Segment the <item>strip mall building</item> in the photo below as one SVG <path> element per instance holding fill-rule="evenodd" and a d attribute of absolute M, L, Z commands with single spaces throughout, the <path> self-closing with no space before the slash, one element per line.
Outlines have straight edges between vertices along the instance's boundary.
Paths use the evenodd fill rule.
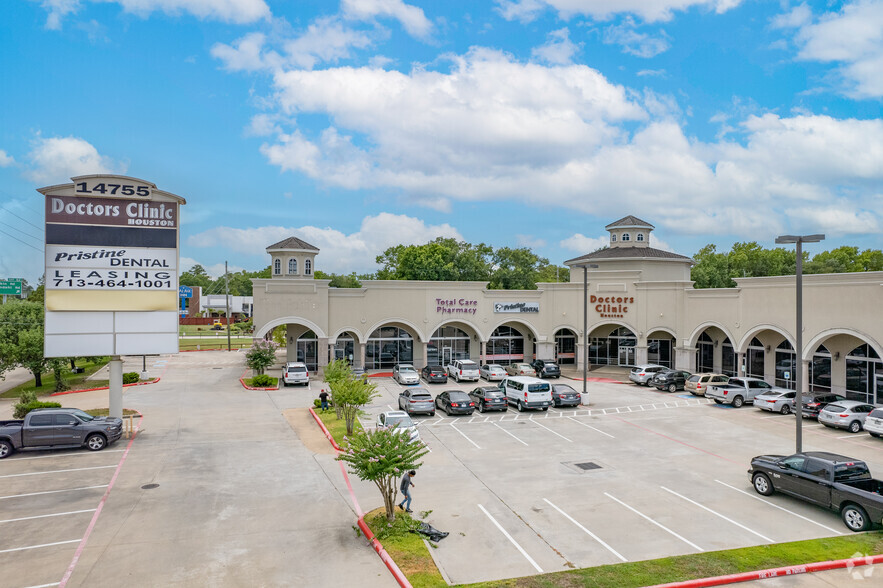
<path fill-rule="evenodd" d="M 266 248 L 272 259 L 272 278 L 254 280 L 254 320 L 256 337 L 268 336 L 276 327 L 287 326 L 289 361 L 305 361 L 315 370 L 337 356 L 369 369 L 390 369 L 395 363 L 444 364 L 451 358 L 470 358 L 478 362 L 506 364 L 538 357 L 581 368 L 587 343 L 589 366 L 654 363 L 694 371 L 761 377 L 774 384 L 793 388 L 795 359 L 795 276 L 736 279 L 737 288 L 694 289 L 690 278 L 691 258 L 649 247 L 653 226 L 630 215 L 606 226 L 611 238 L 607 248 L 564 262 L 572 270 L 570 283 L 540 283 L 537 290 L 489 290 L 484 282 L 367 281 L 358 289 L 333 288 L 313 275 L 318 249 L 294 236 Z M 883 272 L 804 275 L 803 379 L 812 390 L 838 392 L 855 399 L 883 404 Z M 583 339 L 583 304 L 587 297 L 588 335 Z M 589 286 L 584 299 L 584 278 Z"/>

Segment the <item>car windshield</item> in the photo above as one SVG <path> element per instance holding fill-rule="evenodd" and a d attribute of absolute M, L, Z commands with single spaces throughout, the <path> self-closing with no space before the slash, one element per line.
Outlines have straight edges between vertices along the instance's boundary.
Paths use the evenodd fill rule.
<path fill-rule="evenodd" d="M 407 428 L 413 426 L 413 422 L 409 416 L 405 415 L 388 415 L 386 419 L 386 425 L 392 427 L 396 427 Z"/>
<path fill-rule="evenodd" d="M 554 390 L 559 393 L 575 393 L 575 391 L 571 386 L 561 384 L 563 385 L 556 385 L 554 386 Z"/>
<path fill-rule="evenodd" d="M 76 416 L 82 421 L 87 422 L 94 420 L 95 417 L 79 409 L 75 409 L 71 412 Z"/>
<path fill-rule="evenodd" d="M 408 373 L 417 371 L 412 367 L 410 366 L 403 366 L 399 368 L 400 373 Z"/>
<path fill-rule="evenodd" d="M 494 370 L 497 371 L 502 370 L 502 367 L 500 365 L 496 364 L 491 364 L 485 367 L 490 370 Z"/>

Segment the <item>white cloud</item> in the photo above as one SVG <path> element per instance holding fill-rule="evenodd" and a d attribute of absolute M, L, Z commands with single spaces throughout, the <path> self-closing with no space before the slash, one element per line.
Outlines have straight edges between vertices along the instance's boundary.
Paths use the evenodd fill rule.
<path fill-rule="evenodd" d="M 609 245 L 609 235 L 605 235 L 595 238 L 588 237 L 580 233 L 577 233 L 559 242 L 559 244 L 562 248 L 582 254 L 586 254 Z"/>
<path fill-rule="evenodd" d="M 533 57 L 550 64 L 557 65 L 563 65 L 570 64 L 574 55 L 579 51 L 580 45 L 573 43 L 569 38 L 569 29 L 563 28 L 549 33 L 547 42 L 543 45 L 532 50 Z"/>
<path fill-rule="evenodd" d="M 414 37 L 425 38 L 429 36 L 432 31 L 432 24 L 426 17 L 421 8 L 405 3 L 401 0 L 341 0 L 341 12 L 348 18 L 362 20 L 369 20 L 379 17 L 388 17 L 398 20 L 408 33 Z"/>
<path fill-rule="evenodd" d="M 29 154 L 30 168 L 26 173 L 27 177 L 33 181 L 45 183 L 52 182 L 61 183 L 73 176 L 98 173 L 125 173 L 127 166 L 100 154 L 95 147 L 83 139 L 75 137 L 60 137 L 44 138 L 38 136 L 32 143 L 33 147 Z"/>
<path fill-rule="evenodd" d="M 80 9 L 80 4 L 79 0 L 41 0 L 41 6 L 48 12 L 47 21 L 45 27 L 50 30 L 60 30 L 62 27 L 62 21 L 65 16 L 76 12 Z"/>
<path fill-rule="evenodd" d="M 7 154 L 5 150 L 0 150 L 0 167 L 7 167 L 12 166 L 15 162 L 14 158 Z"/>
<path fill-rule="evenodd" d="M 534 19 L 546 8 L 550 8 L 558 12 L 560 17 L 566 19 L 574 15 L 582 15 L 589 16 L 597 20 L 606 20 L 617 14 L 634 14 L 646 22 L 666 21 L 671 19 L 674 11 L 685 11 L 694 7 L 711 9 L 720 14 L 740 5 L 741 0 L 496 0 L 501 14 L 507 19 L 528 22 Z"/>
<path fill-rule="evenodd" d="M 516 234 L 516 242 L 519 247 L 523 247 L 534 248 L 538 249 L 546 246 L 546 242 L 544 239 L 530 235 L 520 234 Z"/>
<path fill-rule="evenodd" d="M 667 73 L 665 69 L 656 70 L 652 70 L 646 69 L 648 70 L 641 70 L 637 72 L 637 75 L 642 77 L 646 76 L 655 77 L 667 77 Z"/>
<path fill-rule="evenodd" d="M 310 226 L 296 227 L 269 226 L 246 229 L 239 229 L 228 227 L 217 227 L 189 237 L 187 241 L 189 246 L 223 248 L 250 255 L 265 255 L 266 246 L 294 235 L 319 248 L 321 252 L 317 260 L 317 269 L 328 272 L 373 271 L 376 267 L 375 258 L 389 247 L 400 244 L 424 244 L 438 237 L 452 237 L 462 241 L 462 235 L 450 224 L 428 225 L 421 219 L 386 212 L 364 218 L 360 230 L 348 235 L 335 229 Z"/>
<path fill-rule="evenodd" d="M 157 11 L 172 15 L 187 13 L 200 19 L 213 20 L 236 24 L 246 24 L 269 18 L 270 10 L 264 0 L 87 0 L 96 3 L 112 3 L 119 4 L 125 12 L 133 13 L 144 18 Z M 61 28 L 61 22 L 64 17 L 78 11 L 82 5 L 81 0 L 40 0 L 42 6 L 48 13 L 46 28 L 56 30 Z"/>
<path fill-rule="evenodd" d="M 795 41 L 799 47 L 798 59 L 828 63 L 832 62 L 841 64 L 838 72 L 846 84 L 840 91 L 849 96 L 862 99 L 883 97 L 883 7 L 883 0 L 859 0 L 844 5 L 839 12 L 830 12 L 814 19 L 808 7 L 802 5 L 773 20 L 773 26 L 781 28 L 796 28 Z"/>
<path fill-rule="evenodd" d="M 616 44 L 622 46 L 624 52 L 640 57 L 647 58 L 653 57 L 669 49 L 670 45 L 664 32 L 655 37 L 647 34 L 637 32 L 637 26 L 633 19 L 627 17 L 622 24 L 609 26 L 604 30 L 603 41 L 607 44 Z"/>
<path fill-rule="evenodd" d="M 254 32 L 246 35 L 234 42 L 232 46 L 217 42 L 210 50 L 211 55 L 223 62 L 224 68 L 230 71 L 255 71 L 277 67 L 282 64 L 282 59 L 277 53 L 270 51 L 265 53 L 263 49 L 266 39 L 264 33 Z"/>

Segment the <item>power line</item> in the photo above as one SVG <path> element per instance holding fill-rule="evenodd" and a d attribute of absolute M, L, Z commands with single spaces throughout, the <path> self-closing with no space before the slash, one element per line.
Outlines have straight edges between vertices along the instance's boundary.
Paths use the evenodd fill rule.
<path fill-rule="evenodd" d="M 7 223 L 0 221 L 0 223 L 28 237 L 36 240 L 41 243 L 44 242 L 42 238 L 31 235 L 16 227 Z"/>
<path fill-rule="evenodd" d="M 44 252 L 44 250 L 40 248 L 35 247 L 32 245 L 22 240 L 15 236 L 5 232 L 5 231 L 0 230 L 0 234 L 1 233 L 25 245 L 42 253 Z"/>
<path fill-rule="evenodd" d="M 8 209 L 0 205 L 0 209 L 1 209 L 12 215 L 35 228 L 37 228 L 40 232 L 44 232 L 44 229 L 19 216 Z"/>

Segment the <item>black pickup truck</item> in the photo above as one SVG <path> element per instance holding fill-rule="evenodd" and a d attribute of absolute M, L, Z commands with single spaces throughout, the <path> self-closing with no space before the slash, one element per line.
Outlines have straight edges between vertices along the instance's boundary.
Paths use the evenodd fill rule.
<path fill-rule="evenodd" d="M 788 456 L 776 455 L 763 455 L 753 458 L 748 473 L 752 484 L 758 493 L 767 496 L 777 491 L 840 513 L 844 522 L 849 529 L 856 532 L 870 529 L 873 523 L 880 523 L 883 518 L 883 482 L 873 479 L 865 462 L 840 455 L 827 452 L 804 452 Z"/>
<path fill-rule="evenodd" d="M 7 457 L 16 450 L 25 449 L 41 449 L 72 448 L 84 446 L 93 451 L 97 451 L 118 440 L 122 435 L 122 419 L 107 417 L 95 417 L 81 410 L 73 408 L 55 408 L 53 409 L 37 409 L 27 414 L 23 420 L 14 420 L 0 421 L 0 459 Z"/>

